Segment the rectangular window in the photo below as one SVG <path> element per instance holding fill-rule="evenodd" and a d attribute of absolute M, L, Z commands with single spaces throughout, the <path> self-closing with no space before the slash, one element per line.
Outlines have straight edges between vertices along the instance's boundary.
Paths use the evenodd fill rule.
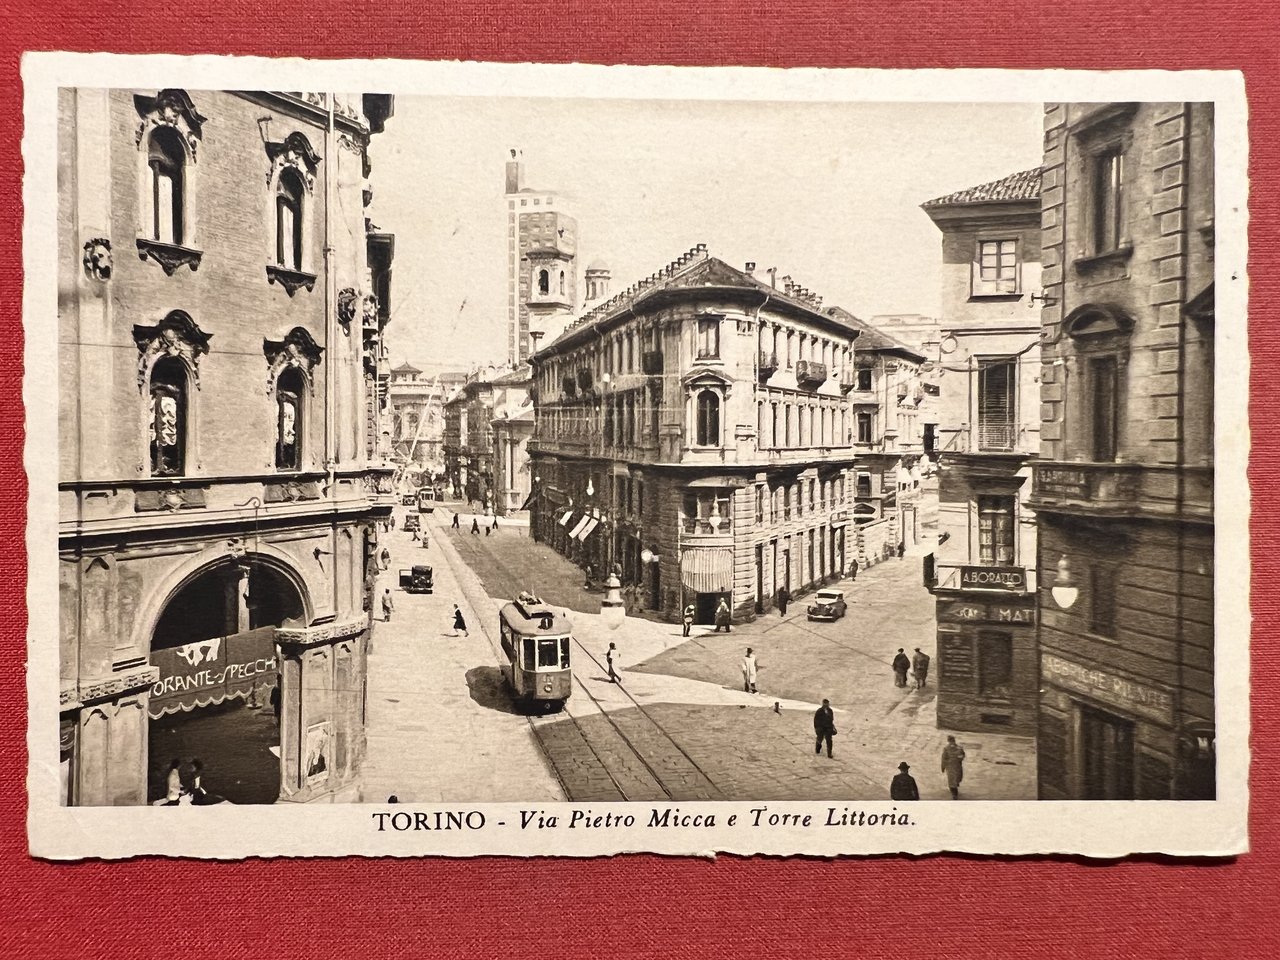
<path fill-rule="evenodd" d="M 1104 564 L 1093 565 L 1090 571 L 1090 618 L 1090 631 L 1096 635 L 1111 639 L 1115 637 L 1116 603 L 1115 595 L 1117 574 L 1116 569 Z"/>
<path fill-rule="evenodd" d="M 1093 175 L 1094 253 L 1103 253 L 1117 249 L 1122 239 L 1123 157 L 1121 152 L 1117 147 L 1095 157 Z"/>
<path fill-rule="evenodd" d="M 1119 400 L 1117 363 L 1114 356 L 1089 359 L 1088 376 L 1091 387 L 1092 415 L 1092 459 L 1096 462 L 1115 462 L 1117 449 L 1118 404 Z"/>
<path fill-rule="evenodd" d="M 873 389 L 872 380 L 872 370 L 869 368 L 859 368 L 856 372 L 856 389 L 859 391 L 870 391 Z"/>
<path fill-rule="evenodd" d="M 978 242 L 978 258 L 975 264 L 971 290 L 973 296 L 997 296 L 1019 293 L 1018 281 L 1017 242 L 1011 238 Z"/>
<path fill-rule="evenodd" d="M 696 354 L 697 359 L 720 359 L 720 344 L 719 340 L 720 326 L 719 318 L 712 317 L 698 319 Z"/>
<path fill-rule="evenodd" d="M 990 632 L 981 632 L 978 637 L 978 677 L 979 693 L 1002 697 L 1010 697 L 1013 674 L 1013 663 L 1012 636 L 1006 633 Z"/>
<path fill-rule="evenodd" d="M 858 413 L 856 422 L 857 428 L 857 436 L 856 438 L 858 443 L 872 443 L 872 414 L 868 413 Z"/>
<path fill-rule="evenodd" d="M 783 495 L 783 520 L 791 520 L 791 495 L 789 486 L 782 487 Z"/>
<path fill-rule="evenodd" d="M 558 638 L 540 638 L 538 642 L 538 667 L 543 668 L 557 668 L 560 661 L 559 649 L 560 645 Z"/>
<path fill-rule="evenodd" d="M 858 473 L 856 477 L 856 497 L 864 499 L 872 497 L 871 477 L 869 473 Z"/>
<path fill-rule="evenodd" d="M 984 565 L 1008 566 L 1014 563 L 1014 527 L 1016 500 L 1013 496 L 980 496 L 978 500 L 979 562 Z"/>
<path fill-rule="evenodd" d="M 764 520 L 764 487 L 761 486 L 756 489 L 756 512 L 755 523 L 762 524 Z"/>
<path fill-rule="evenodd" d="M 1006 451 L 1015 449 L 1017 435 L 1016 408 L 1016 364 L 1011 358 L 979 360 L 978 381 L 978 449 L 982 451 Z"/>

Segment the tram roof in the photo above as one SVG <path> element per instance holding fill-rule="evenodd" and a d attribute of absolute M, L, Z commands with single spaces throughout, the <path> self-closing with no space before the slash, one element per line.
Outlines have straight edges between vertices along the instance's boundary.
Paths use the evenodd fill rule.
<path fill-rule="evenodd" d="M 505 604 L 502 609 L 502 617 L 516 633 L 535 635 L 563 635 L 571 632 L 571 621 L 562 611 L 558 611 L 541 601 L 533 604 L 526 604 L 519 601 L 513 601 Z M 541 625 L 550 617 L 550 624 L 547 628 Z"/>

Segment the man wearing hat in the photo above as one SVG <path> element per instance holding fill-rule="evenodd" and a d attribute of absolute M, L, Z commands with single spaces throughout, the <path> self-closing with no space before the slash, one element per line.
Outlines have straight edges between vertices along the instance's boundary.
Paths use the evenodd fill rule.
<path fill-rule="evenodd" d="M 899 773 L 893 778 L 890 789 L 891 799 L 904 801 L 909 800 L 917 801 L 920 799 L 917 785 L 913 777 L 909 774 L 909 765 L 903 761 L 899 766 Z"/>
<path fill-rule="evenodd" d="M 814 726 L 816 738 L 815 743 L 815 755 L 820 754 L 825 740 L 828 758 L 832 758 L 832 738 L 836 733 L 833 711 L 828 700 L 823 698 L 822 706 L 815 711 L 814 720 Z"/>

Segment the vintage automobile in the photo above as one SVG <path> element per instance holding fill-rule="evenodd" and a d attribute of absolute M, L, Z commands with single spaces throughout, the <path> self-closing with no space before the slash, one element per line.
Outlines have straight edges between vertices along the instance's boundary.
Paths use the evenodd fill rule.
<path fill-rule="evenodd" d="M 814 602 L 807 607 L 807 620 L 833 621 L 841 618 L 846 614 L 847 606 L 843 592 L 836 589 L 824 588 L 818 590 L 814 598 Z"/>
<path fill-rule="evenodd" d="M 401 495 L 401 505 L 408 506 L 412 506 L 416 504 L 417 500 L 417 495 L 414 493 L 406 493 Z"/>
<path fill-rule="evenodd" d="M 415 513 L 406 515 L 404 519 L 403 528 L 404 532 L 409 532 L 421 530 L 421 516 Z"/>
<path fill-rule="evenodd" d="M 411 568 L 399 570 L 399 586 L 409 593 L 433 593 L 433 572 L 432 567 L 424 565 L 416 565 Z"/>

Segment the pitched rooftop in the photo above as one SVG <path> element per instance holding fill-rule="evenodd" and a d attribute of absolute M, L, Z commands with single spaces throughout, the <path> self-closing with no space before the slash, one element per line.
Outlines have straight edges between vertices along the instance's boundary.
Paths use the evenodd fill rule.
<path fill-rule="evenodd" d="M 1037 167 L 1032 169 L 1012 174 L 1001 179 L 968 188 L 924 202 L 921 206 L 925 209 L 981 203 L 1036 200 L 1040 197 L 1042 168 Z"/>

